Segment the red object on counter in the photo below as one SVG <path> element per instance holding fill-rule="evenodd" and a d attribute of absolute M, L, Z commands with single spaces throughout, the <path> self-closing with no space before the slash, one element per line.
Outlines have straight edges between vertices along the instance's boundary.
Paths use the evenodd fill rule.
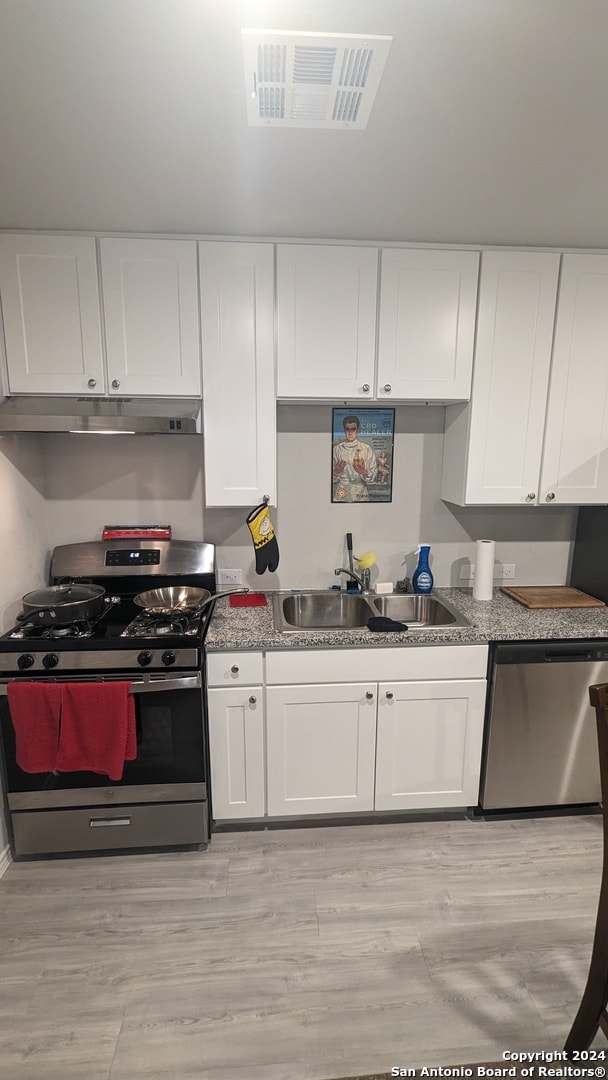
<path fill-rule="evenodd" d="M 234 608 L 267 606 L 267 599 L 264 593 L 248 593 L 246 594 L 235 594 L 231 595 L 229 600 L 230 606 Z"/>

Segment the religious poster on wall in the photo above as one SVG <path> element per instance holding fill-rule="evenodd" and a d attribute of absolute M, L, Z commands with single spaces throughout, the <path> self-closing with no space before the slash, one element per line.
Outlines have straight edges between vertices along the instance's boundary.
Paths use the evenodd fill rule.
<path fill-rule="evenodd" d="M 392 502 L 392 483 L 395 409 L 360 409 L 333 408 L 332 413 L 332 503 Z"/>

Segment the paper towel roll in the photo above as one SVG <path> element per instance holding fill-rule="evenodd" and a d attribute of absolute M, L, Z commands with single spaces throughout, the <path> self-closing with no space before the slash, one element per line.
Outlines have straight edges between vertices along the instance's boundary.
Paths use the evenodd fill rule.
<path fill-rule="evenodd" d="M 474 600 L 487 601 L 493 598 L 493 587 L 495 552 L 495 542 L 490 540 L 480 540 L 476 542 L 475 573 L 473 585 L 473 596 Z"/>

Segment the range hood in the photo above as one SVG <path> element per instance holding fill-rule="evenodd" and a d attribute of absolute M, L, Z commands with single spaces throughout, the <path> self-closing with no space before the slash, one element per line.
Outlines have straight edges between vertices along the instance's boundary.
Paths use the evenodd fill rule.
<path fill-rule="evenodd" d="M 13 396 L 0 403 L 0 432 L 16 431 L 27 432 L 63 432 L 101 434 L 192 434 L 200 432 L 201 400 L 147 398 L 143 399 L 117 399 Z"/>

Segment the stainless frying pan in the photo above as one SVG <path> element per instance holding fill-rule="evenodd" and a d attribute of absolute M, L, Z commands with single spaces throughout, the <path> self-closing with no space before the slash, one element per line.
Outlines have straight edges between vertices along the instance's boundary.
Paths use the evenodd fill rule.
<path fill-rule="evenodd" d="M 177 612 L 200 610 L 215 600 L 234 594 L 242 594 L 250 591 L 247 587 L 229 590 L 213 594 L 202 588 L 183 586 L 172 586 L 145 591 L 134 596 L 134 603 L 148 612 L 157 615 L 171 615 Z"/>

